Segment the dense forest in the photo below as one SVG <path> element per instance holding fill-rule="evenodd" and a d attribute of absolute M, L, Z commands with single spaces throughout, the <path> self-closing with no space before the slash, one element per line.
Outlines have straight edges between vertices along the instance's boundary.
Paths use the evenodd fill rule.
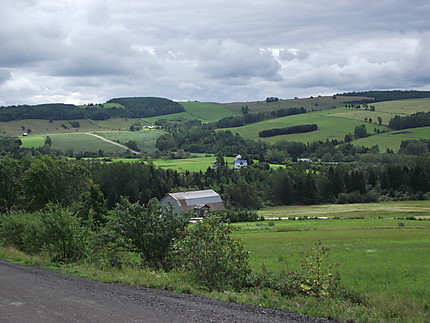
<path fill-rule="evenodd" d="M 91 105 L 80 107 L 74 105 L 58 103 L 34 105 L 25 105 L 0 107 L 0 121 L 8 121 L 26 119 L 64 120 L 88 119 L 99 120 L 104 120 L 115 117 L 133 118 L 146 117 L 176 113 L 185 111 L 182 105 L 176 102 L 162 98 L 146 97 L 148 98 L 122 98 L 109 100 L 110 106 L 105 108 L 103 105 Z M 116 103 L 118 106 L 112 105 Z"/>
<path fill-rule="evenodd" d="M 407 99 L 426 98 L 430 98 L 430 91 L 404 90 L 406 91 L 400 90 L 396 90 L 392 91 L 368 91 L 348 92 L 335 95 L 338 96 L 350 96 L 367 97 L 372 98 L 374 102 L 379 101 L 400 100 Z"/>

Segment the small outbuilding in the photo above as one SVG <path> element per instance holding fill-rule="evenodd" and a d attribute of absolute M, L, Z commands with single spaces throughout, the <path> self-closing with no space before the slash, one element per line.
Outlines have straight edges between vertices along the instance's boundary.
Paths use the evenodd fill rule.
<path fill-rule="evenodd" d="M 202 190 L 200 191 L 182 192 L 174 193 L 170 193 L 165 196 L 161 199 L 161 203 L 166 207 L 170 208 L 171 207 L 176 214 L 184 212 L 193 211 L 197 217 L 203 217 L 206 212 L 213 210 L 221 210 L 226 209 L 219 194 L 212 190 Z"/>

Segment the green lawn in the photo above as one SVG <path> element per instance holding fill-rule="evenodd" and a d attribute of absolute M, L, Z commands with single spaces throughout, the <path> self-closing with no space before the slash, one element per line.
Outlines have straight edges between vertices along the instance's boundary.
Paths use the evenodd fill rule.
<path fill-rule="evenodd" d="M 155 165 L 165 169 L 173 169 L 179 171 L 186 171 L 197 172 L 202 171 L 202 172 L 206 171 L 208 167 L 212 167 L 217 157 L 200 157 L 198 158 L 177 159 L 161 160 L 155 160 L 153 161 Z M 224 157 L 225 161 L 232 164 L 234 159 L 233 157 Z"/>
<path fill-rule="evenodd" d="M 389 311 L 407 317 L 409 313 L 424 312 L 429 316 L 430 294 L 430 263 L 429 259 L 430 243 L 430 221 L 406 220 L 402 218 L 414 215 L 430 219 L 430 201 L 420 201 L 418 202 L 401 202 L 376 204 L 311 206 L 274 208 L 263 210 L 259 214 L 285 217 L 300 216 L 339 216 L 341 219 L 323 220 L 312 220 L 280 221 L 264 222 L 236 224 L 234 235 L 242 240 L 250 253 L 250 261 L 254 269 L 259 270 L 263 264 L 267 269 L 275 271 L 294 271 L 300 268 L 301 257 L 300 252 L 309 250 L 318 241 L 330 248 L 328 262 L 340 264 L 338 268 L 343 285 L 361 293 L 369 300 L 369 304 L 381 312 Z M 355 216 L 364 217 L 361 219 L 351 219 Z"/>
<path fill-rule="evenodd" d="M 44 145 L 46 137 L 38 136 L 29 136 L 25 137 L 21 137 L 22 144 L 21 146 L 25 148 L 34 148 L 41 147 Z"/>

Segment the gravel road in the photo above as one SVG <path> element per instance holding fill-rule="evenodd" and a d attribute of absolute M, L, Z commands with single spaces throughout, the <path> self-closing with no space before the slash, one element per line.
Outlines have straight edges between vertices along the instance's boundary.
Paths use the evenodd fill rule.
<path fill-rule="evenodd" d="M 201 297 L 158 290 L 97 281 L 81 277 L 68 276 L 40 268 L 23 266 L 0 260 L 0 322 L 175 322 L 278 322 L 329 322 L 323 320 L 284 311 L 249 305 L 245 305 L 208 299 Z"/>

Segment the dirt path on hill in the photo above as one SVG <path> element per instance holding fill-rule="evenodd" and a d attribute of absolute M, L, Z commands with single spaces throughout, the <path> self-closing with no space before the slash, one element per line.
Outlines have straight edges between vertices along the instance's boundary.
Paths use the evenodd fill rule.
<path fill-rule="evenodd" d="M 127 150 L 135 154 L 141 155 L 139 154 L 141 153 L 134 150 L 133 150 L 126 146 L 113 141 L 107 139 L 101 136 L 94 134 L 89 133 L 85 133 L 86 135 L 90 135 L 107 142 L 114 145 L 118 146 Z"/>
<path fill-rule="evenodd" d="M 0 322 L 141 322 L 272 322 L 327 322 L 327 321 L 284 311 L 255 306 L 224 302 L 191 295 L 111 283 L 107 283 L 93 280 L 87 278 L 62 275 L 45 269 L 18 265 L 0 259 Z"/>

